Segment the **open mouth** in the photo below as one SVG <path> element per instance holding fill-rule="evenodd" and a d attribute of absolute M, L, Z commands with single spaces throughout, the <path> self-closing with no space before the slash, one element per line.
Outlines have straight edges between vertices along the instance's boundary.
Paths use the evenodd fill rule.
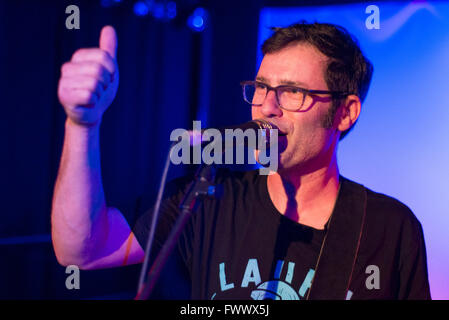
<path fill-rule="evenodd" d="M 278 136 L 286 136 L 287 134 L 288 133 L 282 132 L 282 131 L 278 129 Z"/>
<path fill-rule="evenodd" d="M 286 136 L 287 134 L 286 130 L 281 129 L 277 124 L 270 122 L 270 124 L 275 128 L 273 129 L 277 129 L 278 131 L 278 136 Z"/>
<path fill-rule="evenodd" d="M 276 129 L 277 129 L 277 136 L 279 137 L 283 137 L 287 136 L 288 132 L 289 131 L 285 128 L 286 127 L 282 128 L 275 122 L 270 119 L 271 120 L 260 119 L 256 119 L 252 121 L 254 121 L 259 122 L 259 126 L 262 130 L 262 128 L 271 130 Z M 269 131 L 267 131 L 267 134 L 269 134 Z"/>

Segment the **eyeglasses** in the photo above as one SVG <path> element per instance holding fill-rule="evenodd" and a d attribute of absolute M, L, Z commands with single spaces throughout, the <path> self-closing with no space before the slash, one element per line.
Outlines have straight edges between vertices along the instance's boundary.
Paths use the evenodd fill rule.
<path fill-rule="evenodd" d="M 277 102 L 280 108 L 290 111 L 299 111 L 308 110 L 312 105 L 317 97 L 316 94 L 325 94 L 330 95 L 334 98 L 337 98 L 349 95 L 349 93 L 336 91 L 314 90 L 310 90 L 294 86 L 286 85 L 281 85 L 276 87 L 272 87 L 264 83 L 257 81 L 243 81 L 241 83 L 243 90 L 243 97 L 246 102 L 254 106 L 261 106 L 270 90 L 275 90 Z"/>

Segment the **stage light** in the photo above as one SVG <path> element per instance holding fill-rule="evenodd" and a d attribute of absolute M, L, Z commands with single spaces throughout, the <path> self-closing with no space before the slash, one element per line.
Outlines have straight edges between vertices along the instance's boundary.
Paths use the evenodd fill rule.
<path fill-rule="evenodd" d="M 175 2 L 168 2 L 166 6 L 166 17 L 169 19 L 174 19 L 176 17 L 177 13 L 177 7 Z"/>
<path fill-rule="evenodd" d="M 155 3 L 153 7 L 152 14 L 154 18 L 159 19 L 163 19 L 165 15 L 165 9 L 163 4 L 161 3 Z"/>
<path fill-rule="evenodd" d="M 200 8 L 195 9 L 195 11 L 189 17 L 187 21 L 187 24 L 193 31 L 200 32 L 204 30 L 206 26 L 208 13 L 205 9 L 200 7 Z"/>
<path fill-rule="evenodd" d="M 138 16 L 146 16 L 149 12 L 150 10 L 148 6 L 145 2 L 141 1 L 137 1 L 134 5 L 134 13 Z"/>

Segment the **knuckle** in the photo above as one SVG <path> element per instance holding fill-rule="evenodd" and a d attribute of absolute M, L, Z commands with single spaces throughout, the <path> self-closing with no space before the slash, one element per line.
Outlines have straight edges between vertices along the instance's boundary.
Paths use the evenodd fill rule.
<path fill-rule="evenodd" d="M 70 91 L 65 88 L 60 88 L 58 91 L 58 97 L 61 103 L 61 104 L 65 105 L 70 103 L 71 100 L 73 100 L 72 96 Z"/>
<path fill-rule="evenodd" d="M 71 87 L 71 83 L 70 79 L 62 78 L 61 78 L 58 86 L 61 91 L 65 92 L 65 91 L 70 89 Z"/>
<path fill-rule="evenodd" d="M 84 55 L 86 50 L 83 48 L 81 49 L 76 50 L 72 56 L 72 59 L 70 60 L 74 61 L 79 59 Z"/>
<path fill-rule="evenodd" d="M 63 73 L 64 75 L 65 70 L 66 72 L 67 67 L 67 63 L 63 63 L 61 66 L 60 70 L 62 75 Z"/>
<path fill-rule="evenodd" d="M 59 88 L 63 89 L 68 88 L 70 88 L 71 83 L 71 79 L 70 78 L 62 77 L 61 78 L 59 82 Z"/>
<path fill-rule="evenodd" d="M 61 73 L 63 76 L 68 74 L 70 72 L 72 65 L 70 62 L 68 62 L 64 63 L 61 67 Z"/>

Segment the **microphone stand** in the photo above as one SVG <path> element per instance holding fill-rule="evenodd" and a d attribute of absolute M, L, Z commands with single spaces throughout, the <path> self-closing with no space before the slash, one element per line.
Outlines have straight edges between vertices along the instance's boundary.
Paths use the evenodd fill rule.
<path fill-rule="evenodd" d="M 190 185 L 189 188 L 179 206 L 180 214 L 169 236 L 150 269 L 147 274 L 146 279 L 140 287 L 134 300 L 146 300 L 150 295 L 164 266 L 176 244 L 183 230 L 185 225 L 192 214 L 201 202 L 197 200 L 202 200 L 206 197 L 215 196 L 216 192 L 216 188 L 213 184 L 215 178 L 216 170 L 215 166 L 201 164 L 196 173 L 195 178 Z"/>

